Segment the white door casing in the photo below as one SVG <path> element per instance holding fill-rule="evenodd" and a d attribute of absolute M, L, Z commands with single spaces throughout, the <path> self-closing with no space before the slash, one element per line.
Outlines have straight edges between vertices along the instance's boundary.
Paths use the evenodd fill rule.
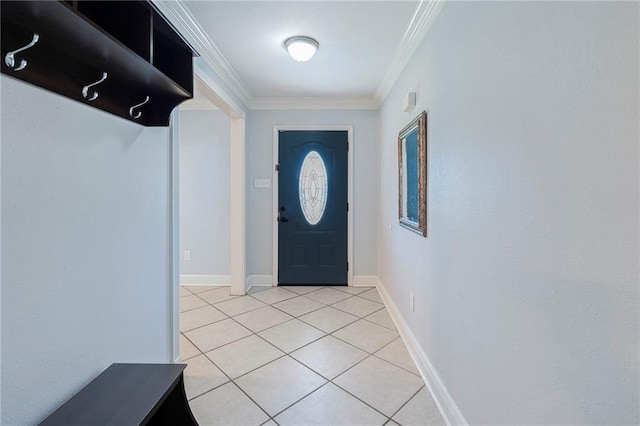
<path fill-rule="evenodd" d="M 272 272 L 273 286 L 277 286 L 278 282 L 278 224 L 277 219 L 278 215 L 279 187 L 278 173 L 275 166 L 279 163 L 279 132 L 292 130 L 321 131 L 347 131 L 348 135 L 347 142 L 349 146 L 348 153 L 348 203 L 349 207 L 347 221 L 348 232 L 347 241 L 347 260 L 349 265 L 347 278 L 349 287 L 353 285 L 353 174 L 353 125 L 275 125 L 273 128 L 273 167 L 272 192 L 273 196 L 272 201 L 272 229 L 273 253 L 272 257 L 273 263 Z"/>

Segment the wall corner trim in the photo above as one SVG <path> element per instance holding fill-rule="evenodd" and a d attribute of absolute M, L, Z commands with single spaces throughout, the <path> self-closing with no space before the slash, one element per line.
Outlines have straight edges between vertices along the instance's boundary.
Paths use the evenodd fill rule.
<path fill-rule="evenodd" d="M 381 280 L 377 279 L 378 284 L 377 287 L 393 321 L 401 336 L 424 381 L 444 420 L 447 425 L 454 425 L 467 426 L 468 424 L 455 402 L 445 387 L 443 382 L 413 333 L 401 315 L 400 312 L 390 296 Z"/>
<path fill-rule="evenodd" d="M 210 286 L 229 286 L 231 281 L 230 275 L 180 275 L 180 285 Z"/>

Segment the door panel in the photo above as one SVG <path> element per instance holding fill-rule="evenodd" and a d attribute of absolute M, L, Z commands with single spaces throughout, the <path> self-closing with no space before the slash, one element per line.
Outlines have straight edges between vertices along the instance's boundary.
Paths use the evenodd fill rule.
<path fill-rule="evenodd" d="M 278 280 L 280 284 L 295 285 L 314 284 L 347 285 L 347 167 L 348 135 L 346 131 L 279 131 L 279 204 L 280 214 L 278 228 Z"/>

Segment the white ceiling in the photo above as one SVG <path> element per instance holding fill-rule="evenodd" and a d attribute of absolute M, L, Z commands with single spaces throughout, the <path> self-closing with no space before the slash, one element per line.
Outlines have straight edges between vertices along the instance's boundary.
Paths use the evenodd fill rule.
<path fill-rule="evenodd" d="M 228 68 L 226 72 L 233 77 L 234 84 L 253 103 L 297 98 L 366 100 L 371 103 L 384 94 L 385 86 L 390 86 L 389 80 L 395 78 L 412 52 L 409 45 L 420 41 L 424 33 L 416 34 L 427 23 L 421 22 L 427 15 L 423 1 L 192 1 L 183 2 L 193 18 L 217 49 L 218 60 Z M 283 46 L 284 39 L 294 35 L 305 35 L 313 37 L 320 43 L 320 50 L 308 63 L 298 63 L 291 59 Z"/>
<path fill-rule="evenodd" d="M 151 0 L 156 8 L 201 56 L 194 63 L 194 74 L 210 88 L 215 96 L 235 114 L 242 115 L 245 109 L 375 109 L 379 107 L 436 18 L 446 0 L 400 0 L 386 1 L 368 0 L 352 1 L 330 0 L 318 1 L 296 0 L 224 1 L 202 0 Z M 316 37 L 320 43 L 320 53 L 307 63 L 299 64 L 288 57 L 282 44 L 286 37 L 302 34 Z"/>
<path fill-rule="evenodd" d="M 374 95 L 395 55 L 416 6 L 417 1 L 375 2 L 344 2 L 326 1 L 322 2 L 262 1 L 258 2 L 186 1 L 186 5 L 232 67 L 238 74 L 254 97 L 370 97 Z M 314 58 L 306 63 L 298 63 L 290 58 L 283 46 L 284 39 L 296 35 L 305 35 L 313 37 L 320 42 L 320 49 Z"/>

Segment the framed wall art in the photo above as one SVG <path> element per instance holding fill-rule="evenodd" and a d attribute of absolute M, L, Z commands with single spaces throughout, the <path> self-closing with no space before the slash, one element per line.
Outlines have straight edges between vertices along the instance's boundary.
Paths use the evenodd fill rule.
<path fill-rule="evenodd" d="M 399 134 L 398 140 L 399 162 L 398 168 L 399 172 L 399 221 L 401 226 L 425 237 L 427 236 L 427 113 L 423 112 L 409 123 Z"/>

